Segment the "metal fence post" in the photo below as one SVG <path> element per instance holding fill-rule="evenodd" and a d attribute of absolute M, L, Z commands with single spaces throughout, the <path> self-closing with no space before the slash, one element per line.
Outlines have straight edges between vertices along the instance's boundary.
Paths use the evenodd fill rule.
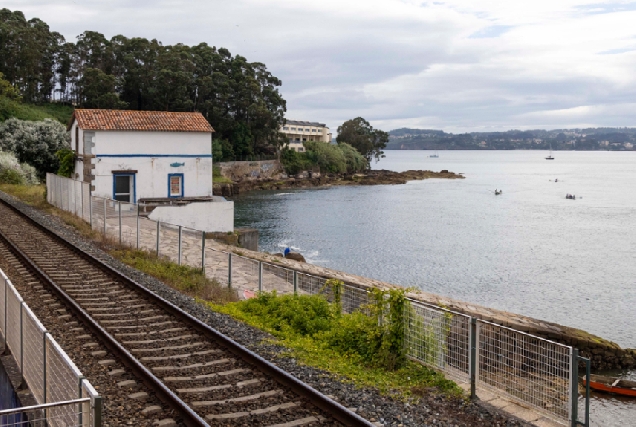
<path fill-rule="evenodd" d="M 140 228 L 139 230 L 140 222 L 139 215 L 140 211 L 140 207 L 138 203 L 137 205 L 137 215 L 136 219 L 137 225 L 136 246 L 137 249 L 139 249 L 140 245 Z"/>
<path fill-rule="evenodd" d="M 470 319 L 470 352 L 469 356 L 470 378 L 470 398 L 475 400 L 476 396 L 476 364 L 477 342 L 477 319 L 472 317 Z"/>
<path fill-rule="evenodd" d="M 156 256 L 159 257 L 160 251 L 160 221 L 157 221 L 156 240 Z"/>
<path fill-rule="evenodd" d="M 201 259 L 203 276 L 205 277 L 206 270 L 205 269 L 205 231 L 202 231 L 202 257 Z"/>
<path fill-rule="evenodd" d="M 263 263 L 264 262 L 260 261 L 258 263 L 258 291 L 261 292 L 263 291 Z"/>
<path fill-rule="evenodd" d="M 293 283 L 294 295 L 298 294 L 297 293 L 298 281 L 298 277 L 297 272 L 295 269 L 293 272 Z"/>
<path fill-rule="evenodd" d="M 591 362 L 591 358 L 583 358 L 585 362 L 586 368 L 586 380 L 585 403 L 585 427 L 590 427 L 590 422 L 589 417 L 590 413 L 589 409 L 590 401 L 590 388 Z"/>
<path fill-rule="evenodd" d="M 571 407 L 570 412 L 570 417 L 571 427 L 578 427 L 578 349 L 572 348 L 571 354 L 570 367 L 570 393 L 571 391 L 570 400 Z"/>
<path fill-rule="evenodd" d="M 83 403 L 78 403 L 78 426 L 83 426 Z M 78 387 L 78 399 L 81 399 L 83 396 L 83 389 L 82 384 L 85 379 L 85 377 L 83 376 L 79 376 Z"/>
<path fill-rule="evenodd" d="M 232 282 L 232 252 L 228 253 L 228 288 L 231 288 Z"/>
<path fill-rule="evenodd" d="M 178 228 L 178 265 L 181 265 L 182 263 L 182 228 L 181 224 Z"/>
<path fill-rule="evenodd" d="M 119 244 L 122 245 L 122 218 L 121 205 L 121 201 L 118 201 L 118 211 L 119 231 Z"/>
<path fill-rule="evenodd" d="M 107 229 L 106 225 L 107 211 L 107 201 L 104 197 L 103 207 L 104 219 L 104 235 L 106 238 Z"/>
<path fill-rule="evenodd" d="M 102 397 L 99 395 L 94 398 L 94 406 L 93 411 L 94 409 L 93 425 L 90 427 L 101 427 L 102 425 L 102 414 L 103 402 Z"/>

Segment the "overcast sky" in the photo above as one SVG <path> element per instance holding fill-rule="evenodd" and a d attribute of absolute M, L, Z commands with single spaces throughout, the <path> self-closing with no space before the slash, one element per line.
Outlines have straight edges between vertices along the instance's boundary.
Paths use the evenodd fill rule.
<path fill-rule="evenodd" d="M 3 0 L 3 7 L 24 12 L 27 18 L 39 17 L 71 41 L 84 30 L 100 31 L 109 38 L 117 34 L 158 39 L 165 44 L 205 42 L 267 65 L 268 69 L 283 81 L 281 91 L 287 102 L 287 119 L 321 121 L 334 130 L 345 120 L 361 116 L 385 131 L 400 127 L 432 128 L 455 132 L 514 129 L 636 125 L 636 2 L 599 3 L 573 0 L 455 0 L 434 2 L 403 0 L 189 0 L 113 0 L 105 1 L 83 0 Z"/>

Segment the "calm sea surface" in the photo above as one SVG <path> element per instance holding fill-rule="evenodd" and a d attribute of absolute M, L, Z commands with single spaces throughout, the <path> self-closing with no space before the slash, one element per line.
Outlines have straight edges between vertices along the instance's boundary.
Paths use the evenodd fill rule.
<path fill-rule="evenodd" d="M 465 174 L 465 180 L 433 179 L 392 186 L 346 187 L 274 192 L 254 192 L 235 199 L 236 226 L 250 226 L 260 230 L 260 250 L 277 253 L 288 246 L 302 253 L 312 263 L 459 299 L 583 329 L 631 348 L 636 348 L 636 152 L 554 152 L 555 161 L 544 160 L 548 153 L 536 151 L 441 151 L 437 159 L 428 157 L 428 151 L 387 151 L 387 157 L 372 167 L 397 171 L 412 169 L 448 170 Z M 636 413 L 630 403 L 611 399 L 599 399 L 593 406 L 598 425 L 636 425 Z M 576 200 L 564 199 L 567 193 L 576 195 Z M 503 189 L 503 195 L 495 196 L 494 189 Z"/>

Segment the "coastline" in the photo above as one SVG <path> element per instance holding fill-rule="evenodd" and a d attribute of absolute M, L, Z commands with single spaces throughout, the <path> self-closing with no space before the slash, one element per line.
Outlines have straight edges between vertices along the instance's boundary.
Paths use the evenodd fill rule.
<path fill-rule="evenodd" d="M 511 312 L 487 307 L 416 289 L 408 289 L 407 297 L 424 303 L 442 307 L 480 319 L 541 337 L 565 345 L 570 345 L 580 350 L 580 356 L 590 358 L 592 367 L 595 371 L 617 369 L 631 369 L 636 368 L 636 349 L 621 348 L 618 344 L 580 329 L 574 328 Z M 305 263 L 263 252 L 252 251 L 234 246 L 229 246 L 216 242 L 219 250 L 236 253 L 240 255 L 260 261 L 277 264 L 300 272 L 328 279 L 333 278 L 343 281 L 349 285 L 363 289 L 377 288 L 384 289 L 404 288 L 402 286 L 337 270 Z"/>
<path fill-rule="evenodd" d="M 364 173 L 352 174 L 324 174 L 308 172 L 300 174 L 293 177 L 254 177 L 250 176 L 237 178 L 233 176 L 232 183 L 221 183 L 213 185 L 214 195 L 230 197 L 251 191 L 264 190 L 279 190 L 297 188 L 306 188 L 340 186 L 345 185 L 349 186 L 370 185 L 393 185 L 404 184 L 411 181 L 435 178 L 444 179 L 464 179 L 464 175 L 444 170 L 437 172 L 426 170 L 410 170 L 403 172 L 397 172 L 386 170 L 369 170 Z"/>

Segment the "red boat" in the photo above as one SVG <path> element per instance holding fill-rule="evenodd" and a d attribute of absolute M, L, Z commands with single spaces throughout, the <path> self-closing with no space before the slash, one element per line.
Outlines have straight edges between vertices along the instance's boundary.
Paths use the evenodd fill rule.
<path fill-rule="evenodd" d="M 636 381 L 627 380 L 597 375 L 590 375 L 590 388 L 594 390 L 617 394 L 624 396 L 636 397 Z M 583 384 L 585 385 L 586 381 L 583 377 Z"/>

